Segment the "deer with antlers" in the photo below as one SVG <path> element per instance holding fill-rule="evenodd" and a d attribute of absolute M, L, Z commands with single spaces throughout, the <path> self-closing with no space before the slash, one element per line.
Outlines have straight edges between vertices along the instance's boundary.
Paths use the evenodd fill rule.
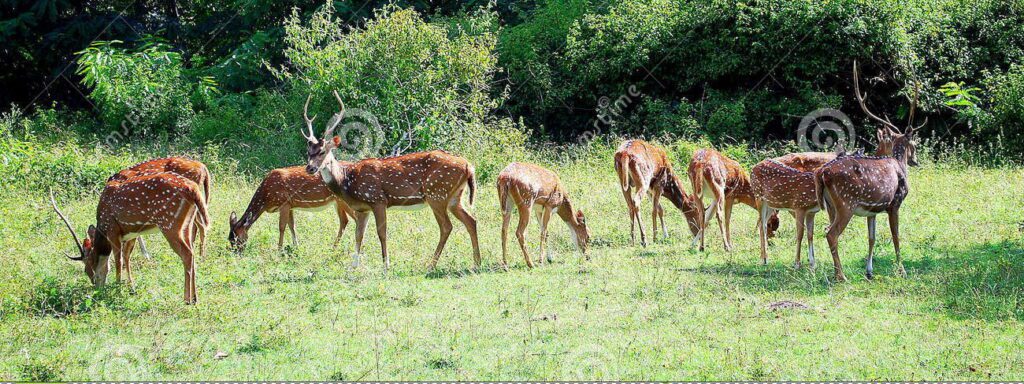
<path fill-rule="evenodd" d="M 428 268 L 434 270 L 452 229 L 449 212 L 464 224 L 471 238 L 475 268 L 479 268 L 481 263 L 476 220 L 463 206 L 462 199 L 463 192 L 468 190 L 469 204 L 473 204 L 476 188 L 474 167 L 465 159 L 439 150 L 415 153 L 385 158 L 369 158 L 350 163 L 342 163 L 334 157 L 333 150 L 340 145 L 340 138 L 334 135 L 334 130 L 344 117 L 345 107 L 336 90 L 334 94 L 341 111 L 333 116 L 321 138 L 315 137 L 311 118 L 304 112 L 308 135 L 304 130 L 303 135 L 307 141 L 307 173 L 319 174 L 326 186 L 338 197 L 354 210 L 356 222 L 356 253 L 353 264 L 358 264 L 363 235 L 370 213 L 374 216 L 381 247 L 384 271 L 388 270 L 390 264 L 387 246 L 387 209 L 392 208 L 416 208 L 425 205 L 431 207 L 440 230 L 439 241 Z"/>
<path fill-rule="evenodd" d="M 538 165 L 516 162 L 510 164 L 498 174 L 497 184 L 498 198 L 503 217 L 502 232 L 502 265 L 507 270 L 507 237 L 513 208 L 518 209 L 519 219 L 516 236 L 527 266 L 533 269 L 533 264 L 525 246 L 525 233 L 530 217 L 531 209 L 535 206 L 541 210 L 537 214 L 540 227 L 540 249 L 537 263 L 540 264 L 545 257 L 550 262 L 552 261 L 550 253 L 544 253 L 548 231 L 548 223 L 553 211 L 568 226 L 575 244 L 589 261 L 587 250 L 589 234 L 583 212 L 574 209 L 568 195 L 557 174 Z"/>
<path fill-rule="evenodd" d="M 247 242 L 249 229 L 264 212 L 279 212 L 279 229 L 278 248 L 282 249 L 286 230 L 290 230 L 293 245 L 297 246 L 294 216 L 294 211 L 318 211 L 334 205 L 339 219 L 339 227 L 333 246 L 336 248 L 341 239 L 350 217 L 354 217 L 354 212 L 346 203 L 334 195 L 323 182 L 319 175 L 311 175 L 305 170 L 305 166 L 293 166 L 270 171 L 255 192 L 242 216 L 238 217 L 234 211 L 230 213 L 228 242 L 237 250 L 241 251 Z"/>
<path fill-rule="evenodd" d="M 739 163 L 712 149 L 700 149 L 694 153 L 688 167 L 688 174 L 694 193 L 695 200 L 700 214 L 699 230 L 693 242 L 699 241 L 699 249 L 704 251 L 706 229 L 713 213 L 717 219 L 726 251 L 731 251 L 732 247 L 730 226 L 732 209 L 736 202 L 745 204 L 760 211 L 750 183 L 750 179 Z M 766 223 L 769 229 L 768 236 L 772 238 L 779 225 L 777 214 L 772 214 Z M 703 200 L 706 196 L 712 199 L 711 205 L 705 209 Z"/>
<path fill-rule="evenodd" d="M 866 266 L 866 277 L 873 278 L 873 264 L 876 218 L 879 213 L 887 213 L 895 252 L 895 263 L 898 274 L 906 276 L 900 253 L 899 224 L 899 209 L 909 193 L 908 166 L 917 165 L 915 133 L 928 122 L 916 127 L 912 123 L 918 97 L 912 98 L 908 116 L 908 124 L 905 131 L 901 131 L 887 119 L 880 118 L 869 110 L 865 102 L 866 94 L 860 91 L 858 65 L 854 62 L 853 74 L 856 99 L 866 115 L 883 126 L 892 139 L 892 156 L 841 156 L 823 166 L 814 173 L 818 203 L 830 206 L 831 221 L 826 235 L 834 263 L 836 281 L 847 281 L 842 269 L 838 252 L 838 239 L 854 216 L 866 217 L 868 229 L 868 252 Z"/>
<path fill-rule="evenodd" d="M 639 210 L 643 197 L 649 193 L 653 201 L 652 218 L 652 237 L 656 240 L 659 219 L 664 237 L 668 237 L 667 229 L 664 223 L 664 210 L 660 204 L 660 197 L 663 195 L 684 214 L 691 233 L 696 236 L 698 232 L 699 208 L 693 198 L 686 193 L 673 169 L 665 151 L 647 142 L 640 140 L 627 140 L 614 152 L 615 168 L 631 221 L 631 244 L 635 244 L 635 228 L 639 228 L 642 245 L 646 247 L 646 239 Z"/>
<path fill-rule="evenodd" d="M 66 255 L 69 259 L 83 261 L 87 275 L 96 287 L 105 284 L 109 268 L 109 256 L 114 253 L 117 266 L 117 278 L 120 282 L 120 260 L 127 257 L 133 250 L 134 242 L 139 236 L 158 232 L 163 234 L 172 248 L 180 257 L 184 266 L 185 278 L 184 300 L 188 304 L 194 304 L 197 300 L 195 270 L 194 238 L 196 231 L 193 226 L 200 226 L 199 232 L 204 232 L 209 220 L 204 199 L 199 186 L 192 181 L 175 173 L 165 172 L 149 175 L 139 176 L 120 182 L 108 183 L 101 194 L 96 213 L 96 224 L 89 227 L 87 239 L 80 242 L 72 224 L 57 206 L 51 190 L 50 198 L 53 209 L 63 221 L 70 232 L 78 248 L 79 256 Z M 205 254 L 204 237 L 200 241 L 200 258 Z M 130 266 L 128 273 L 129 284 L 134 284 Z"/>
<path fill-rule="evenodd" d="M 126 181 L 136 177 L 150 175 L 165 172 L 171 172 L 184 177 L 194 182 L 202 188 L 205 203 L 209 205 L 210 193 L 211 175 L 206 166 L 201 162 L 183 157 L 169 157 L 165 158 L 152 159 L 141 162 L 116 173 L 107 179 L 107 183 L 117 183 Z M 143 255 L 149 258 L 149 253 L 142 237 L 138 237 L 138 244 Z M 125 259 L 123 267 L 130 268 L 130 261 Z M 193 226 L 197 230 L 202 226 Z M 200 235 L 205 236 L 205 232 Z"/>

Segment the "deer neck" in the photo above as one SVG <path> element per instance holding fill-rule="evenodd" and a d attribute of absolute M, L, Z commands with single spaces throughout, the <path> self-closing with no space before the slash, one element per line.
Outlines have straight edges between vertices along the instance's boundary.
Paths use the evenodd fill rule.
<path fill-rule="evenodd" d="M 897 143 L 893 148 L 892 158 L 896 159 L 904 170 L 908 167 L 909 155 L 907 150 L 905 144 L 901 143 Z"/>
<path fill-rule="evenodd" d="M 332 155 L 327 165 L 320 169 L 319 173 L 326 186 L 334 195 L 339 196 L 346 194 L 345 187 L 346 181 L 349 176 L 349 168 L 350 164 L 343 164 L 337 160 Z"/>
<path fill-rule="evenodd" d="M 575 211 L 572 206 L 571 202 L 566 198 L 565 201 L 558 207 L 556 212 L 557 214 L 569 228 L 573 245 L 579 247 L 580 231 L 582 230 L 582 226 L 575 215 Z"/>
<path fill-rule="evenodd" d="M 246 229 L 250 228 L 266 209 L 266 197 L 257 198 L 255 195 L 247 207 L 247 209 L 239 219 L 242 228 Z"/>

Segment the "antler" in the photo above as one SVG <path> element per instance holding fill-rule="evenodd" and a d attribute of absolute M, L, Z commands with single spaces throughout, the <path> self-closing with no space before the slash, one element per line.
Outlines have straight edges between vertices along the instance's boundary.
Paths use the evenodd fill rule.
<path fill-rule="evenodd" d="M 66 217 L 59 209 L 56 204 L 55 200 L 53 196 L 52 187 L 49 191 L 49 195 L 51 204 L 54 210 L 63 221 L 69 231 L 70 231 L 75 243 L 79 250 L 80 256 L 76 258 L 65 252 L 65 256 L 72 260 L 80 260 L 84 259 L 86 253 L 70 222 Z"/>
<path fill-rule="evenodd" d="M 857 62 L 855 59 L 853 69 L 855 96 L 862 110 L 871 118 L 894 132 L 899 133 L 900 131 L 896 126 L 887 120 L 879 117 L 871 112 L 867 107 L 865 101 L 866 93 L 862 94 L 859 87 L 859 71 Z"/>
<path fill-rule="evenodd" d="M 334 131 L 337 126 L 341 121 L 345 113 L 345 106 L 340 96 L 336 90 L 334 90 L 333 93 L 335 97 L 339 104 L 340 110 L 339 112 L 335 114 L 329 122 L 327 128 L 324 133 L 324 138 L 330 137 L 334 135 Z"/>
<path fill-rule="evenodd" d="M 303 113 L 303 117 L 306 125 L 306 129 L 302 130 L 302 133 L 305 138 L 309 140 L 315 140 L 315 134 L 313 130 L 313 122 L 316 118 L 316 114 L 311 118 L 308 117 L 308 108 L 312 95 L 308 95 L 304 106 Z M 307 135 L 306 130 L 310 131 Z"/>

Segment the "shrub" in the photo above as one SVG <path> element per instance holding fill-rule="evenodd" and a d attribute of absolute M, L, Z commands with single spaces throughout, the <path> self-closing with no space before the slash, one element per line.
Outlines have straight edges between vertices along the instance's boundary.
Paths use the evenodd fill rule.
<path fill-rule="evenodd" d="M 387 6 L 378 10 L 375 18 L 362 27 L 346 32 L 336 27 L 332 2 L 328 2 L 307 24 L 302 22 L 296 11 L 285 24 L 286 55 L 291 65 L 290 69 L 275 71 L 280 78 L 288 82 L 298 105 L 308 93 L 314 95 L 319 111 L 328 116 L 339 108 L 330 93 L 337 89 L 350 112 L 365 118 L 363 124 L 371 126 L 380 123 L 382 139 L 369 148 L 358 148 L 369 152 L 355 156 L 372 155 L 438 147 L 451 148 L 472 134 L 480 134 L 474 128 L 485 123 L 489 113 L 498 105 L 499 100 L 491 97 L 490 90 L 497 59 L 493 51 L 497 39 L 489 26 L 494 16 L 488 13 L 475 14 L 471 23 L 449 23 L 442 25 L 427 23 L 413 10 Z M 321 130 L 327 119 L 323 117 L 317 125 Z"/>
<path fill-rule="evenodd" d="M 999 147 L 1005 148 L 1008 155 L 1012 155 L 1020 160 L 1021 156 L 1020 148 L 1024 148 L 1024 65 L 1015 65 L 1004 74 L 991 77 L 987 82 L 990 96 L 991 110 L 991 116 L 978 133 L 981 137 L 999 141 Z"/>
<path fill-rule="evenodd" d="M 182 65 L 180 54 L 170 51 L 170 47 L 156 39 L 149 38 L 136 50 L 124 48 L 121 41 L 97 41 L 79 53 L 77 74 L 82 75 L 82 83 L 92 89 L 88 96 L 100 110 L 100 117 L 107 131 L 113 131 L 128 136 L 138 133 L 159 132 L 181 132 L 189 127 L 194 110 L 194 101 L 207 101 L 216 90 L 216 85 L 211 78 L 201 78 L 194 82 L 189 80 Z"/>

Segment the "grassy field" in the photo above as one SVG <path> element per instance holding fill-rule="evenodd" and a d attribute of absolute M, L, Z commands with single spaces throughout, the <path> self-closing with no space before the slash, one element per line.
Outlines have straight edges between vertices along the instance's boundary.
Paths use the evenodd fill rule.
<path fill-rule="evenodd" d="M 252 230 L 250 247 L 240 256 L 226 250 L 228 213 L 243 210 L 258 180 L 217 176 L 211 207 L 213 222 L 207 256 L 198 262 L 199 305 L 182 305 L 182 264 L 161 238 L 150 236 L 151 260 L 135 254 L 136 291 L 117 283 L 94 291 L 78 263 L 66 260 L 60 252 L 74 247 L 41 193 L 0 200 L 0 243 L 7 252 L 0 278 L 0 380 L 261 379 L 658 379 L 730 380 L 739 379 L 959 379 L 998 380 L 1024 377 L 1024 242 L 1018 225 L 1024 219 L 1023 170 L 913 168 L 911 193 L 901 214 L 907 279 L 895 277 L 887 221 L 880 219 L 875 281 L 865 280 L 863 270 L 867 244 L 864 220 L 856 219 L 841 241 L 844 266 L 851 283 L 834 284 L 823 231 L 827 218 L 819 216 L 816 237 L 819 260 L 817 271 L 793 270 L 793 222 L 786 215 L 767 266 L 759 266 L 754 210 L 737 206 L 733 228 L 736 251 L 724 253 L 717 229 L 710 231 L 708 252 L 692 250 L 681 214 L 673 208 L 667 215 L 671 237 L 645 249 L 629 246 L 629 224 L 607 153 L 555 167 L 589 220 L 593 241 L 591 262 L 582 263 L 563 224 L 553 226 L 550 243 L 557 262 L 527 271 L 520 255 L 511 254 L 512 271 L 500 271 L 500 219 L 492 180 L 484 180 L 473 211 L 480 222 L 484 269 L 472 273 L 469 237 L 458 222 L 435 274 L 424 268 L 438 236 L 430 211 L 395 212 L 389 217 L 393 272 L 382 276 L 378 244 L 371 227 L 363 267 L 351 268 L 352 228 L 337 251 L 329 248 L 338 221 L 330 211 L 297 214 L 300 246 L 277 252 L 277 215 L 264 216 Z M 62 203 L 80 232 L 93 220 L 96 195 Z M 789 300 L 801 304 L 776 310 L 771 304 Z M 536 245 L 536 226 L 531 223 L 529 238 Z"/>

